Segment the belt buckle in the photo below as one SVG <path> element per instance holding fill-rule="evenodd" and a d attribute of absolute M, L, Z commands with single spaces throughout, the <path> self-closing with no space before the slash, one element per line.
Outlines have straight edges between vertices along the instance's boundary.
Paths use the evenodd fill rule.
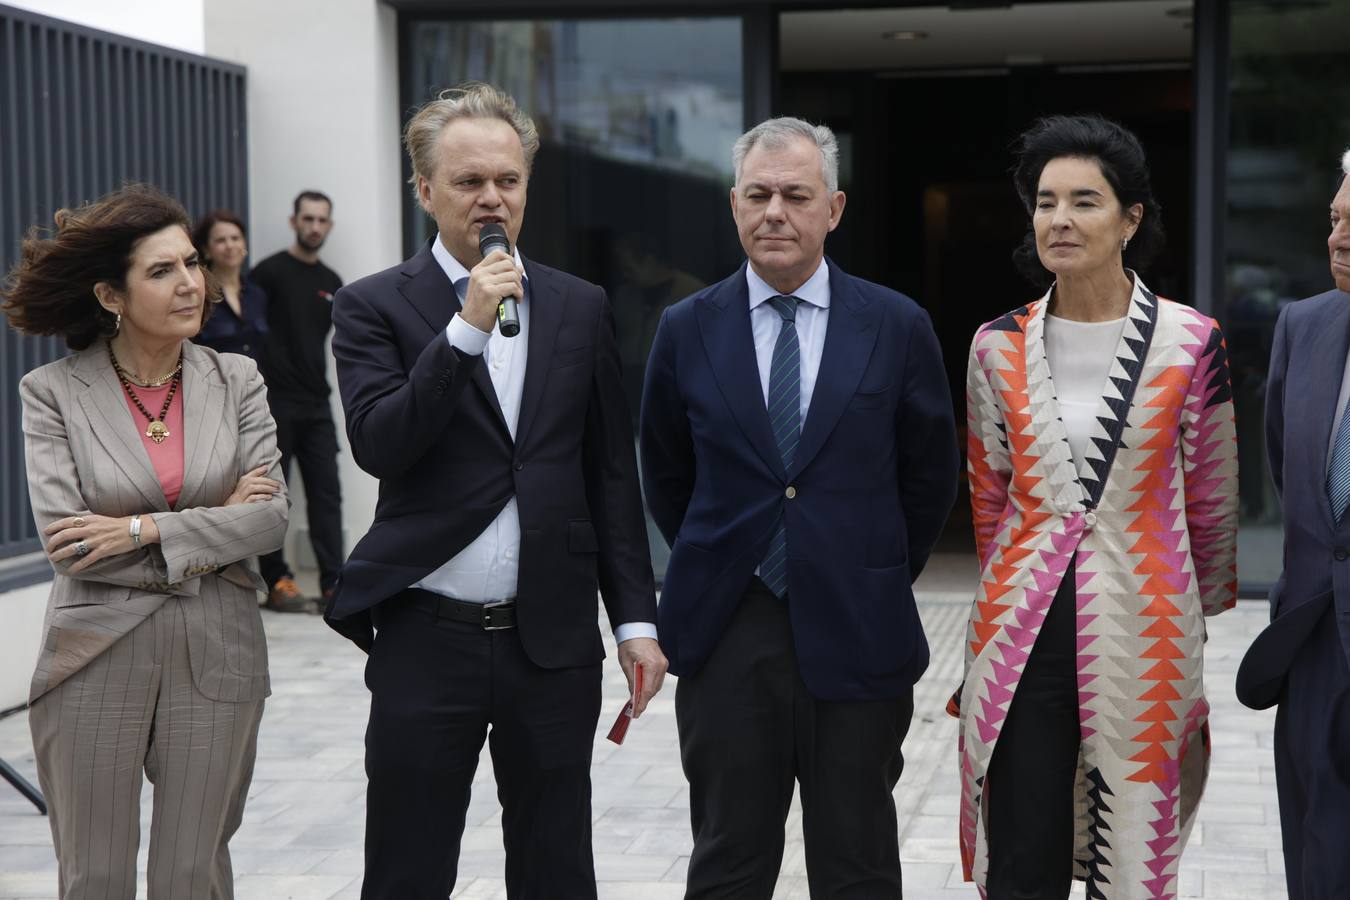
<path fill-rule="evenodd" d="M 492 609 L 508 608 L 513 605 L 513 601 L 508 600 L 492 602 L 483 604 L 482 626 L 484 631 L 493 631 L 508 630 L 515 625 L 493 625 Z"/>

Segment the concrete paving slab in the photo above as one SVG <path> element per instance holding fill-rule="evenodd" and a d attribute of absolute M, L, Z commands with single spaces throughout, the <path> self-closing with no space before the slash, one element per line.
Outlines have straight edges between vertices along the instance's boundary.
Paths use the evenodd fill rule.
<path fill-rule="evenodd" d="M 362 752 L 369 698 L 363 682 L 364 656 L 311 616 L 264 613 L 271 651 L 274 695 L 268 702 L 260 733 L 259 758 L 243 824 L 233 844 L 238 898 L 338 900 L 359 897 L 365 789 Z M 1208 790 L 1193 839 L 1182 860 L 1179 888 L 1182 900 L 1280 900 L 1285 897 L 1270 739 L 1274 716 L 1240 708 L 1232 692 L 1240 655 L 1268 618 L 1264 602 L 1251 602 L 1211 620 L 1205 674 L 1212 710 L 1214 754 Z M 678 900 L 692 844 L 688 828 L 688 795 L 680 767 L 673 706 L 673 680 L 619 748 L 602 739 L 624 700 L 626 685 L 614 661 L 611 643 L 593 773 L 595 846 L 601 897 L 607 900 Z M 960 680 L 962 639 L 970 596 L 970 561 L 947 559 L 919 586 L 921 611 L 932 650 L 931 668 L 915 690 L 915 717 L 905 744 L 906 768 L 896 792 L 908 900 L 972 899 L 977 893 L 960 879 L 957 839 L 956 723 L 942 709 Z M 45 822 L 19 795 L 0 784 L 0 900 L 49 900 L 56 895 L 55 863 Z M 485 751 L 475 782 L 455 900 L 504 898 L 500 819 L 489 759 Z M 808 897 L 799 808 L 794 802 L 776 899 Z M 25 715 L 0 721 L 0 755 L 29 777 L 36 777 Z M 150 786 L 146 785 L 143 829 L 148 831 Z"/>

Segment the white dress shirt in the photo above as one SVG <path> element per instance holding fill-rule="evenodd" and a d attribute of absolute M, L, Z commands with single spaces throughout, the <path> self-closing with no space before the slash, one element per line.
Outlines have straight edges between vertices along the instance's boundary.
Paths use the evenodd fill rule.
<path fill-rule="evenodd" d="M 513 496 L 495 519 L 472 543 L 413 586 L 421 589 L 466 601 L 485 603 L 516 598 L 518 585 L 521 533 L 517 500 Z M 526 282 L 524 299 L 519 304 L 520 334 L 507 339 L 496 329 L 483 333 L 456 312 L 445 329 L 446 340 L 459 352 L 470 356 L 482 355 L 512 439 L 516 437 L 528 355 L 530 291 Z M 437 236 L 432 245 L 432 252 L 463 302 L 470 273 L 445 247 Z M 622 624 L 614 631 L 618 643 L 635 637 L 657 638 L 655 624 L 638 622 Z M 514 249 L 516 265 L 524 271 L 518 247 Z"/>
<path fill-rule="evenodd" d="M 1096 422 L 1096 414 L 1127 318 L 1098 322 L 1084 322 L 1046 315 L 1044 329 L 1046 353 L 1057 399 L 1074 461 L 1080 471 L 1084 469 L 1086 454 Z"/>
<path fill-rule="evenodd" d="M 830 290 L 828 264 L 822 259 L 817 269 L 792 295 L 799 299 L 795 320 L 800 356 L 800 425 L 804 425 L 821 363 L 830 307 Z M 757 275 L 751 265 L 746 266 L 753 343 L 763 392 L 767 409 L 773 349 L 783 324 L 782 316 L 767 301 L 781 294 Z"/>

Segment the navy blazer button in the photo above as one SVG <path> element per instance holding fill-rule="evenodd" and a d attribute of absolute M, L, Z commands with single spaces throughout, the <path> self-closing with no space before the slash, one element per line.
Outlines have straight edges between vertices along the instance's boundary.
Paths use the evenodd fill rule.
<path fill-rule="evenodd" d="M 787 499 L 793 499 L 796 497 L 797 493 L 795 486 L 788 486 L 785 492 Z"/>
<path fill-rule="evenodd" d="M 1350 555 L 1344 547 L 1337 547 L 1334 552 L 1334 558 L 1338 561 L 1345 561 Z"/>
<path fill-rule="evenodd" d="M 524 469 L 525 465 L 523 462 L 516 462 L 514 467 L 516 471 L 521 471 Z"/>

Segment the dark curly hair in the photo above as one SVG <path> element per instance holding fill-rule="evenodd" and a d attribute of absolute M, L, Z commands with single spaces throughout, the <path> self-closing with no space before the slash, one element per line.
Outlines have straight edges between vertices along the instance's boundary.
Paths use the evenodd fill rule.
<path fill-rule="evenodd" d="M 1015 186 L 1030 219 L 1034 214 L 1040 177 L 1045 166 L 1054 159 L 1071 158 L 1095 160 L 1124 210 L 1138 203 L 1143 207 L 1142 219 L 1124 254 L 1124 266 L 1144 271 L 1162 248 L 1165 239 L 1160 206 L 1153 194 L 1145 152 L 1137 137 L 1121 125 L 1096 115 L 1042 117 L 1019 138 L 1015 146 L 1017 161 L 1013 170 Z M 1034 231 L 1031 227 L 1012 257 L 1020 273 L 1039 289 L 1046 290 L 1055 278 L 1040 262 Z"/>
<path fill-rule="evenodd" d="M 200 218 L 192 228 L 191 237 L 192 242 L 205 266 L 210 267 L 209 256 L 207 252 L 211 232 L 216 224 L 225 223 L 232 224 L 239 228 L 242 236 L 247 240 L 247 228 L 242 220 L 232 211 L 225 209 L 213 209 Z"/>
<path fill-rule="evenodd" d="M 72 350 L 81 350 L 115 331 L 115 316 L 101 307 L 94 294 L 94 286 L 103 281 L 120 291 L 126 290 L 126 280 L 137 245 L 143 238 L 175 225 L 187 232 L 191 222 L 179 201 L 149 185 L 133 183 L 79 208 L 58 210 L 54 216 L 55 228 L 46 235 L 37 226 L 30 230 L 21 245 L 20 257 L 0 291 L 3 310 L 13 328 L 30 335 L 61 335 Z M 208 319 L 221 291 L 209 272 L 202 270 L 207 284 L 202 323 Z"/>

